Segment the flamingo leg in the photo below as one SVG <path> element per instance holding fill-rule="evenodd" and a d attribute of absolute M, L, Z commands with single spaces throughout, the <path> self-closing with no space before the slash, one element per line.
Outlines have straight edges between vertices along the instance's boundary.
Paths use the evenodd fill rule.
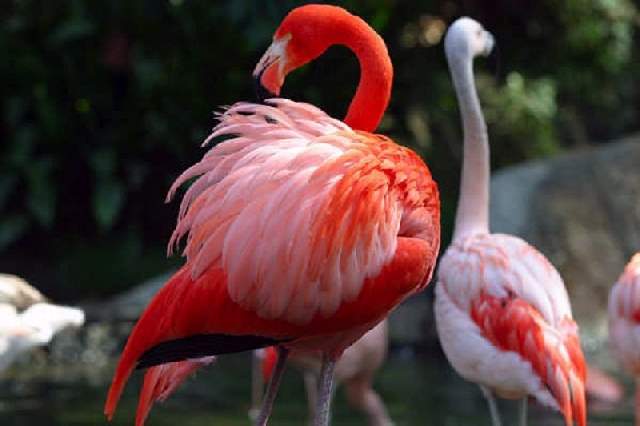
<path fill-rule="evenodd" d="M 528 396 L 524 396 L 520 402 L 519 415 L 519 421 L 518 425 L 521 426 L 526 426 L 527 424 L 527 418 L 528 400 Z"/>
<path fill-rule="evenodd" d="M 635 418 L 634 422 L 635 426 L 640 426 L 640 377 L 636 377 L 636 395 Z"/>
<path fill-rule="evenodd" d="M 501 420 L 498 411 L 495 399 L 491 391 L 487 387 L 480 385 L 481 390 L 488 403 L 493 426 L 501 426 Z"/>
<path fill-rule="evenodd" d="M 285 369 L 286 360 L 288 356 L 289 350 L 282 347 L 277 347 L 278 355 L 277 362 L 270 380 L 266 394 L 262 402 L 262 406 L 255 423 L 256 426 L 264 426 L 266 425 L 272 410 L 273 404 L 275 400 L 282 376 Z"/>
<path fill-rule="evenodd" d="M 261 372 L 261 360 L 256 351 L 252 351 L 252 370 L 251 393 L 251 406 L 249 410 L 249 417 L 252 422 L 256 421 L 260 411 L 260 407 L 264 390 L 263 378 Z"/>
<path fill-rule="evenodd" d="M 316 417 L 316 403 L 318 399 L 318 380 L 316 374 L 312 372 L 308 371 L 304 371 L 303 376 L 306 391 L 308 407 L 309 419 L 308 425 L 313 425 Z"/>
<path fill-rule="evenodd" d="M 323 358 L 322 366 L 320 374 L 320 379 L 315 422 L 315 426 L 328 426 L 330 418 L 330 408 L 333 391 L 333 386 L 334 378 L 333 376 L 336 363 L 336 360 L 326 355 Z"/>

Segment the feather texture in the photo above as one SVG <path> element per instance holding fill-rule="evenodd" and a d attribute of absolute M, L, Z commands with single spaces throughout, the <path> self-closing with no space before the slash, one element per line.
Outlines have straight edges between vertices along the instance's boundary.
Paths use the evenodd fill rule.
<path fill-rule="evenodd" d="M 224 269 L 227 275 L 229 293 L 234 301 L 266 318 L 283 318 L 298 324 L 308 323 L 318 311 L 325 317 L 332 316 L 343 302 L 355 300 L 365 279 L 377 276 L 394 255 L 401 224 L 415 235 L 431 236 L 437 227 L 436 207 L 433 202 L 437 192 L 424 164 L 417 155 L 385 138 L 355 131 L 310 105 L 277 98 L 266 105 L 238 103 L 226 111 L 208 139 L 225 136 L 230 138 L 211 149 L 202 159 L 179 177 L 170 190 L 169 200 L 180 185 L 193 178 L 197 178 L 185 194 L 181 205 L 179 219 L 169 247 L 187 234 L 186 254 L 194 280 L 211 266 Z"/>
<path fill-rule="evenodd" d="M 569 425 L 575 419 L 580 426 L 586 424 L 586 411 L 584 391 L 586 369 L 577 331 L 564 285 L 558 273 L 540 253 L 521 239 L 512 236 L 497 234 L 477 234 L 452 243 L 441 261 L 436 292 L 436 315 L 438 330 L 446 354 L 455 369 L 466 379 L 488 386 L 501 396 L 512 398 L 533 395 L 542 403 L 560 410 Z"/>

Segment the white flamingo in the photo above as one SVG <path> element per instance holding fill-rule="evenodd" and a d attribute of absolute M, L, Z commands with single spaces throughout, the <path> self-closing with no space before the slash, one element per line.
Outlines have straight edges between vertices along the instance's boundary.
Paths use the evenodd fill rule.
<path fill-rule="evenodd" d="M 561 410 L 568 426 L 575 420 L 581 426 L 586 424 L 586 411 L 584 391 L 585 365 L 567 294 L 561 277 L 544 256 L 523 240 L 513 236 L 489 233 L 488 218 L 489 168 L 489 149 L 487 132 L 473 77 L 473 58 L 479 55 L 489 55 L 494 43 L 493 36 L 471 18 L 461 18 L 450 27 L 445 39 L 445 49 L 461 112 L 464 136 L 464 153 L 461 188 L 453 240 L 440 262 L 436 291 L 435 314 L 438 333 L 446 356 L 456 371 L 466 379 L 479 385 L 488 401 L 494 426 L 500 422 L 493 395 L 511 399 L 522 398 L 520 422 L 526 425 L 526 405 L 529 394 L 543 404 Z"/>

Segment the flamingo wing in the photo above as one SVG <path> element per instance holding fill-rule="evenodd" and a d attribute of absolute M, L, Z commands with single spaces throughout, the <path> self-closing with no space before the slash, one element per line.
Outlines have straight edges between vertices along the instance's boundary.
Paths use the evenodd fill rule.
<path fill-rule="evenodd" d="M 555 270 L 539 252 L 522 240 L 512 236 L 483 234 L 474 236 L 453 244 L 442 259 L 438 275 L 437 300 L 436 309 L 449 316 L 450 321 L 438 325 L 445 351 L 461 375 L 475 382 L 485 384 L 505 396 L 519 396 L 523 393 L 535 396 L 540 402 L 558 409 L 562 412 L 568 425 L 575 419 L 578 424 L 586 425 L 586 411 L 584 391 L 586 369 L 575 322 L 572 318 L 564 284 Z M 451 333 L 461 333 L 465 337 L 456 339 Z"/>

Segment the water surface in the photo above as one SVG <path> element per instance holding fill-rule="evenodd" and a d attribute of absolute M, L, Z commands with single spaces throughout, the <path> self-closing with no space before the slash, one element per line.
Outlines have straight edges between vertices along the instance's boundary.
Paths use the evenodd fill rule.
<path fill-rule="evenodd" d="M 97 368 L 84 365 L 66 365 L 52 370 L 20 365 L 0 381 L 0 426 L 93 426 L 108 424 L 101 412 L 113 365 Z M 477 388 L 459 378 L 441 357 L 410 357 L 397 355 L 392 357 L 376 380 L 376 387 L 382 396 L 396 425 L 434 425 L 443 426 L 466 425 L 490 425 L 486 404 Z M 250 362 L 247 354 L 221 357 L 217 364 L 202 371 L 184 385 L 167 401 L 154 407 L 147 422 L 148 426 L 241 426 L 250 425 L 247 415 L 250 391 Z M 288 369 L 275 407 L 271 425 L 306 425 L 306 403 L 302 378 L 295 369 Z M 137 372 L 125 391 L 112 425 L 133 425 L 141 374 Z M 590 414 L 589 425 L 632 425 L 631 400 L 620 406 Z M 339 388 L 334 405 L 333 426 L 366 425 L 363 418 L 348 406 Z M 529 406 L 529 425 L 562 426 L 563 422 L 559 415 L 532 403 Z M 505 425 L 515 424 L 517 402 L 501 401 L 500 407 Z"/>

